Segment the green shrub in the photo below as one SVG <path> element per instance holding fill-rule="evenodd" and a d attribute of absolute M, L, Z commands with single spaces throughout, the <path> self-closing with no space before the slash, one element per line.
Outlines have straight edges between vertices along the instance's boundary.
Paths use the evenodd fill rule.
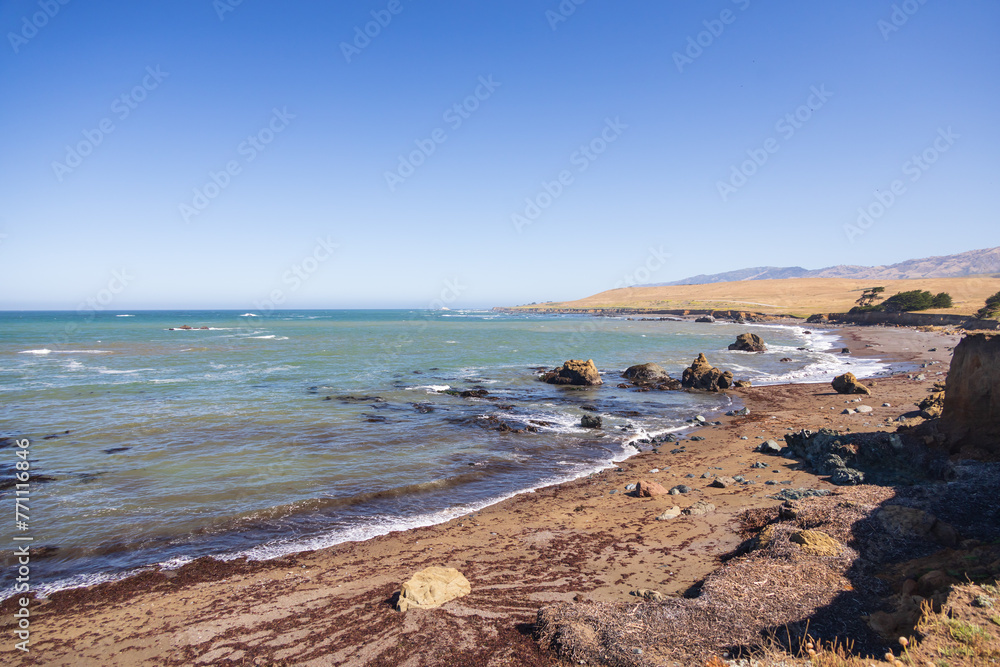
<path fill-rule="evenodd" d="M 981 319 L 990 318 L 997 318 L 1000 314 L 1000 292 L 997 293 L 987 298 L 984 307 L 977 311 L 976 317 Z"/>
<path fill-rule="evenodd" d="M 934 307 L 934 297 L 929 291 L 923 290 L 912 290 L 905 292 L 901 292 L 894 295 L 885 300 L 881 305 L 882 309 L 888 312 L 905 312 L 925 310 Z"/>
<path fill-rule="evenodd" d="M 953 307 L 953 300 L 950 294 L 942 292 L 933 297 L 932 307 L 938 309 L 945 309 Z"/>

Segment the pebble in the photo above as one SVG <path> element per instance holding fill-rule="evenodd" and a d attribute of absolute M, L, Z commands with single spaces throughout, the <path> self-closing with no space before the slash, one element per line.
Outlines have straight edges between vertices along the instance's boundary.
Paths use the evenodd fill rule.
<path fill-rule="evenodd" d="M 629 484 L 625 486 L 625 491 L 629 492 L 635 490 L 637 485 L 634 482 L 633 484 Z"/>

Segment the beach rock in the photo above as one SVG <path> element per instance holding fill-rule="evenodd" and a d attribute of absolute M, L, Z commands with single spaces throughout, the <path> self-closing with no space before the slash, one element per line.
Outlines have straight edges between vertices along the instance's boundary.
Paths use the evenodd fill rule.
<path fill-rule="evenodd" d="M 747 406 L 738 410 L 730 411 L 727 412 L 726 415 L 731 417 L 740 416 L 746 416 L 750 414 L 750 410 Z"/>
<path fill-rule="evenodd" d="M 767 348 L 763 340 L 755 334 L 749 333 L 744 333 L 738 335 L 735 343 L 729 345 L 728 349 L 732 351 L 759 352 L 765 352 Z"/>
<path fill-rule="evenodd" d="M 636 596 L 652 602 L 661 602 L 667 599 L 666 596 L 659 592 L 651 589 L 639 589 L 630 591 L 630 595 Z"/>
<path fill-rule="evenodd" d="M 681 381 L 682 387 L 716 392 L 731 387 L 733 383 L 732 373 L 728 371 L 724 372 L 710 365 L 704 354 L 701 352 L 689 368 L 684 369 Z"/>
<path fill-rule="evenodd" d="M 728 488 L 737 484 L 737 480 L 735 478 L 726 476 L 721 476 L 715 478 L 709 485 L 710 487 L 719 488 Z"/>
<path fill-rule="evenodd" d="M 793 533 L 789 538 L 791 542 L 799 544 L 804 552 L 815 555 L 822 556 L 835 556 L 841 552 L 842 546 L 838 541 L 822 531 L 814 530 L 803 530 Z"/>
<path fill-rule="evenodd" d="M 846 347 L 845 347 L 841 349 L 841 354 L 850 354 L 850 349 Z"/>
<path fill-rule="evenodd" d="M 673 506 L 662 513 L 655 518 L 659 521 L 664 521 L 674 519 L 681 515 L 681 509 L 677 506 Z"/>
<path fill-rule="evenodd" d="M 917 406 L 920 410 L 920 416 L 926 419 L 933 419 L 942 417 L 945 400 L 946 392 L 946 385 L 943 383 L 936 383 L 932 389 L 930 395 L 922 400 Z"/>
<path fill-rule="evenodd" d="M 830 477 L 830 482 L 836 485 L 844 486 L 864 484 L 864 473 L 858 470 L 851 468 L 843 467 L 835 470 Z"/>
<path fill-rule="evenodd" d="M 787 357 L 779 359 L 780 362 L 792 362 L 793 360 L 793 359 Z"/>
<path fill-rule="evenodd" d="M 715 323 L 716 319 L 710 315 L 707 315 L 696 318 L 695 321 L 697 323 Z"/>
<path fill-rule="evenodd" d="M 583 415 L 581 419 L 581 425 L 583 428 L 598 429 L 602 428 L 602 418 L 599 416 L 587 415 Z"/>
<path fill-rule="evenodd" d="M 761 453 L 775 455 L 779 455 L 782 448 L 775 440 L 768 440 L 756 447 L 756 451 Z"/>
<path fill-rule="evenodd" d="M 540 378 L 543 382 L 560 385 L 595 386 L 603 383 L 593 360 L 567 360 L 563 365 L 544 374 Z"/>
<path fill-rule="evenodd" d="M 856 412 L 864 414 L 873 412 L 873 407 L 866 405 L 861 405 L 856 408 Z"/>
<path fill-rule="evenodd" d="M 831 383 L 834 390 L 841 394 L 856 394 L 871 395 L 871 390 L 867 387 L 862 385 L 852 373 L 848 372 L 835 378 Z"/>
<path fill-rule="evenodd" d="M 666 495 L 668 492 L 663 486 L 657 483 L 642 479 L 637 482 L 635 493 L 639 497 L 656 497 L 662 495 Z"/>
<path fill-rule="evenodd" d="M 402 586 L 396 607 L 397 611 L 404 612 L 411 608 L 428 609 L 437 607 L 451 600 L 467 595 L 471 592 L 471 586 L 467 579 L 456 569 L 436 566 L 432 566 L 418 572 Z"/>
<path fill-rule="evenodd" d="M 691 492 L 691 488 L 685 485 L 676 485 L 669 490 L 669 494 L 672 495 L 686 494 Z"/>
<path fill-rule="evenodd" d="M 734 387 L 739 388 L 751 388 L 752 384 L 750 380 L 736 380 L 733 384 Z"/>
<path fill-rule="evenodd" d="M 700 516 L 709 514 L 715 511 L 716 507 L 711 503 L 701 500 L 697 501 L 689 507 L 682 510 L 682 514 L 690 516 Z"/>
<path fill-rule="evenodd" d="M 920 509 L 896 505 L 885 505 L 875 514 L 875 518 L 880 522 L 885 529 L 912 538 L 930 538 L 944 546 L 952 547 L 958 544 L 959 536 L 956 530 L 951 525 L 941 521 L 933 515 Z"/>
<path fill-rule="evenodd" d="M 655 385 L 669 382 L 672 380 L 664 368 L 655 363 L 643 363 L 645 364 L 634 365 L 625 370 L 621 376 L 629 380 L 635 385 Z"/>

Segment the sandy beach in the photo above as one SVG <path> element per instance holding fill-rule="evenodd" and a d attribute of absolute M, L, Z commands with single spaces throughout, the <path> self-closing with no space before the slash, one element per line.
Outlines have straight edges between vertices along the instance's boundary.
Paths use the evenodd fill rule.
<path fill-rule="evenodd" d="M 1 658 L 6 665 L 545 665 L 562 664 L 539 648 L 533 633 L 538 608 L 557 602 L 638 600 L 629 592 L 649 588 L 668 596 L 681 595 L 720 566 L 720 558 L 742 542 L 735 516 L 744 509 L 779 505 L 772 495 L 784 488 L 837 489 L 795 460 L 761 455 L 753 450 L 765 439 L 781 440 L 787 432 L 824 427 L 852 431 L 895 431 L 897 416 L 912 411 L 934 383 L 943 381 L 957 336 L 943 333 L 872 327 L 839 330 L 851 354 L 913 365 L 938 362 L 925 369 L 873 380 L 870 414 L 841 414 L 852 397 L 835 394 L 828 383 L 756 387 L 732 392 L 751 412 L 686 434 L 682 442 L 636 455 L 614 468 L 571 482 L 526 493 L 450 522 L 263 562 L 199 560 L 176 571 L 147 573 L 120 582 L 58 593 L 31 606 L 31 651 L 25 654 L 13 648 L 12 599 L 3 604 Z M 393 596 L 414 572 L 432 565 L 458 568 L 471 583 L 472 593 L 434 610 L 394 611 Z M 669 487 L 686 483 L 691 493 L 639 499 L 625 490 L 642 478 Z M 673 505 L 685 509 L 703 500 L 716 506 L 710 514 L 659 521 L 655 518 Z M 755 483 L 714 489 L 705 475 L 741 475 Z"/>

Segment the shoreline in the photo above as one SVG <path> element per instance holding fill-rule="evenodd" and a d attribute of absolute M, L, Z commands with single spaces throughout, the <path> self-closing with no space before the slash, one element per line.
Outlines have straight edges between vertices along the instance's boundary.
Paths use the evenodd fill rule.
<path fill-rule="evenodd" d="M 249 561 L 267 561 L 304 552 L 317 551 L 352 542 L 362 542 L 396 532 L 402 532 L 446 523 L 526 493 L 533 493 L 543 488 L 569 483 L 608 470 L 642 452 L 639 446 L 630 449 L 632 442 L 648 437 L 652 438 L 671 433 L 683 438 L 695 435 L 700 426 L 689 423 L 664 429 L 643 430 L 615 437 L 622 450 L 608 461 L 594 461 L 590 469 L 555 477 L 532 486 L 475 501 L 460 507 L 444 508 L 413 516 L 400 516 L 391 526 L 381 526 L 377 523 L 365 524 L 333 533 L 284 542 L 266 542 L 238 551 L 221 551 L 194 557 L 171 557 L 158 562 L 136 565 L 117 571 L 98 571 L 64 575 L 36 589 L 43 599 L 59 592 L 112 584 L 151 572 L 176 570 L 204 557 L 223 562 L 245 559 Z M 841 327 L 826 325 L 812 326 L 793 319 L 762 322 L 754 322 L 741 325 L 734 322 L 720 321 L 714 325 L 732 327 L 749 326 L 767 329 L 803 329 L 817 331 L 835 340 L 815 350 L 842 360 L 837 352 L 844 337 Z M 769 380 L 757 386 L 774 386 L 788 384 L 827 384 L 830 379 L 814 374 L 804 378 Z M 882 361 L 882 354 L 860 349 L 853 356 L 871 358 Z M 885 369 L 864 377 L 880 377 L 891 373 L 889 364 L 884 362 Z M 16 594 L 3 591 L 0 595 L 0 603 Z M 742 403 L 731 403 L 732 410 L 743 407 Z M 694 317 L 676 320 L 693 323 Z M 849 370 L 845 367 L 833 372 L 840 373 Z M 689 415 L 693 416 L 700 410 L 693 410 Z M 809 339 L 803 336 L 803 344 Z"/>
<path fill-rule="evenodd" d="M 176 664 L 256 657 L 292 664 L 392 664 L 392 648 L 371 636 L 387 633 L 433 647 L 439 640 L 425 626 L 461 632 L 465 639 L 448 649 L 467 656 L 515 651 L 523 664 L 548 664 L 530 636 L 515 629 L 533 621 L 537 608 L 560 600 L 623 601 L 632 589 L 654 589 L 666 595 L 679 595 L 719 567 L 719 557 L 739 544 L 732 520 L 743 509 L 777 504 L 769 495 L 783 487 L 837 489 L 806 470 L 795 460 L 775 459 L 751 452 L 765 438 L 779 439 L 788 430 L 834 426 L 860 428 L 871 417 L 839 415 L 844 403 L 826 384 L 798 383 L 733 391 L 752 412 L 749 417 L 719 417 L 721 424 L 684 433 L 703 437 L 636 454 L 603 471 L 517 495 L 442 523 L 262 561 L 200 559 L 175 570 L 143 573 L 111 583 L 65 590 L 32 605 L 33 651 L 19 664 L 51 664 L 74 654 L 111 664 Z M 903 363 L 947 361 L 957 336 L 898 329 L 862 330 L 824 327 L 851 341 L 852 354 Z M 389 602 L 393 592 L 416 571 L 431 564 L 456 567 L 472 582 L 473 593 L 432 612 L 395 613 Z M 895 418 L 938 377 L 919 382 L 898 376 L 877 378 L 873 407 L 892 394 L 894 408 L 876 408 L 875 415 Z M 693 489 L 689 494 L 644 500 L 625 495 L 624 486 L 643 476 L 669 487 L 684 482 Z M 306 611 L 307 643 L 324 646 L 323 651 L 284 646 L 261 627 L 288 627 Z M 699 500 L 711 501 L 717 509 L 708 515 L 656 521 L 656 515 L 675 504 L 686 509 Z M 715 490 L 701 474 L 751 476 L 758 484 Z M 748 467 L 761 459 L 769 465 L 765 470 Z M 117 628 L 102 636 L 97 627 Z M 5 602 L 3 626 L 10 621 Z"/>

